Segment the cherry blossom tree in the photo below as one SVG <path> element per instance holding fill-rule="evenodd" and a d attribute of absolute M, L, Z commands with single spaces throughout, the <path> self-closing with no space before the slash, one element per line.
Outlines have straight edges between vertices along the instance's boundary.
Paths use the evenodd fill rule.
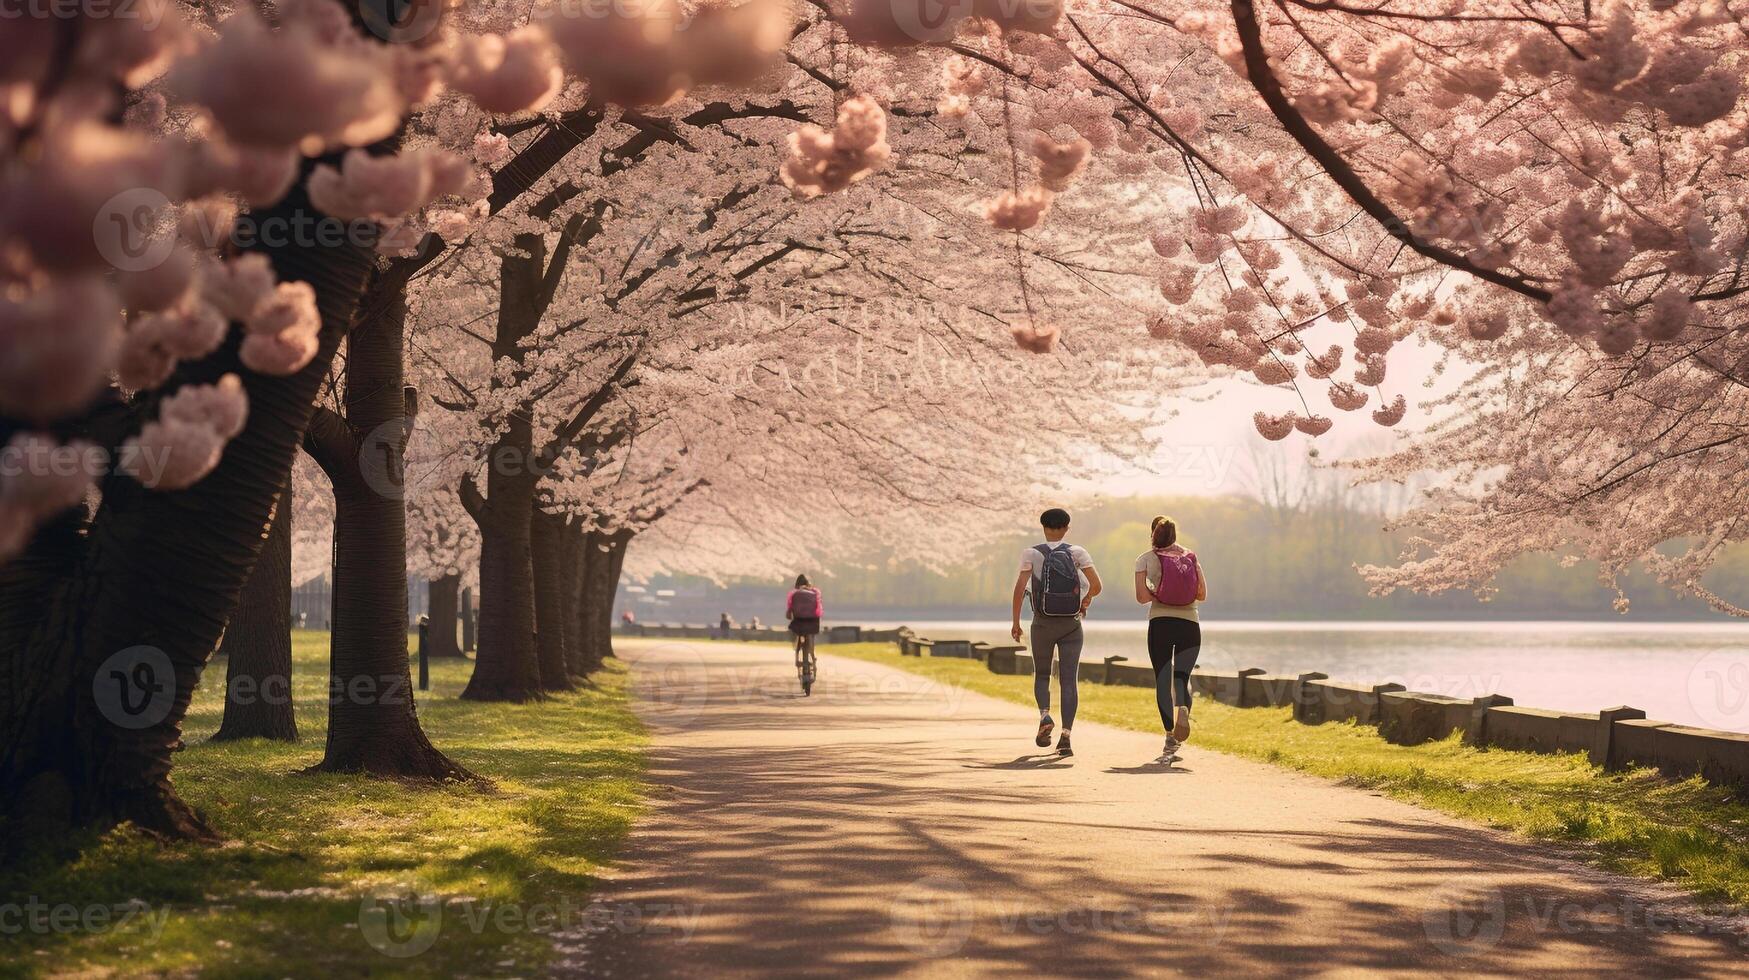
<path fill-rule="evenodd" d="M 808 317 L 891 291 L 963 299 L 980 334 L 1057 362 L 1152 343 L 1156 364 L 1181 356 L 1260 385 L 1256 425 L 1265 438 L 1325 434 L 1345 412 L 1400 426 L 1410 408 L 1389 356 L 1410 337 L 1459 347 L 1503 400 L 1548 411 L 1519 419 L 1472 403 L 1430 443 L 1477 454 L 1479 432 L 1562 420 L 1561 456 L 1527 454 L 1502 478 L 1460 461 L 1434 548 L 1462 548 L 1499 515 L 1548 508 L 1578 521 L 1570 536 L 1612 568 L 1675 535 L 1702 543 L 1659 569 L 1682 588 L 1738 527 L 1730 494 L 1693 495 L 1733 467 L 1745 297 L 1743 20 L 1721 0 L 1557 4 L 1428 0 L 1386 7 L 1321 0 L 963 4 L 943 12 L 919 0 L 651 4 L 607 12 L 511 5 L 458 9 L 295 0 L 227 13 L 148 0 L 148 18 L 35 16 L 9 21 L 0 46 L 0 433 L 8 465 L 0 475 L 0 677 L 15 694 L 0 722 L 0 784 L 9 809 L 44 825 L 135 823 L 166 836 L 211 837 L 167 781 L 188 700 L 262 549 L 301 444 L 330 464 L 343 592 L 375 595 L 405 547 L 404 504 L 359 491 L 365 442 L 399 474 L 409 413 L 400 322 L 413 277 L 441 267 L 457 296 L 486 290 L 486 305 L 440 321 L 463 333 L 489 313 L 482 351 L 424 384 L 440 408 L 475 415 L 485 462 L 459 497 L 480 520 L 486 650 L 470 697 L 526 697 L 539 688 L 533 567 L 523 568 L 542 483 L 567 455 L 585 480 L 660 412 L 635 405 L 679 357 L 703 361 L 732 346 L 711 323 L 724 305 L 781 286 Z M 466 776 L 419 735 L 411 703 L 333 726 L 327 767 Z M 139 729 L 107 723 L 91 683 L 108 659 L 156 649 L 170 675 L 163 718 Z M 404 676 L 395 606 L 357 606 L 336 646 L 335 678 Z M 1402 584 L 1471 583 L 1499 554 L 1467 563 L 1450 552 L 1400 570 Z M 666 515 L 740 497 L 711 481 L 662 512 Z M 953 434 L 977 394 L 913 421 Z M 315 411 L 342 347 L 347 351 L 338 412 Z M 1146 261 L 1159 301 L 1112 287 Z M 885 500 L 922 497 L 885 459 Z M 387 724 L 404 737 L 375 757 L 356 747 Z M 1120 419 L 1077 428 L 1128 445 Z M 1133 388 L 1101 382 L 1088 389 L 1120 406 Z M 1123 312 L 1089 325 L 1085 297 Z"/>
<path fill-rule="evenodd" d="M 447 199 L 469 199 L 468 170 L 450 153 L 420 149 L 395 157 L 407 112 L 452 83 L 494 113 L 530 111 L 551 98 L 563 81 L 552 33 L 568 43 L 571 72 L 609 101 L 621 79 L 587 23 L 503 34 L 453 31 L 440 4 L 416 4 L 399 20 L 382 7 L 304 0 L 277 5 L 272 22 L 250 7 L 208 24 L 160 0 L 149 18 L 102 18 L 84 11 L 22 18 L 2 40 L 6 96 L 0 219 L 9 242 L 0 319 L 5 347 L 4 437 L 20 464 L 0 489 L 6 513 L 8 677 L 20 699 L 3 720 L 4 781 L 8 803 L 48 824 L 128 821 L 169 836 L 210 837 L 204 822 L 177 799 L 166 778 L 186 704 L 263 541 L 324 375 L 372 274 L 376 251 L 398 252 L 417 236 L 407 219 Z M 674 94 L 700 83 L 739 78 L 771 43 L 733 12 L 700 19 L 695 39 L 728 45 L 728 56 L 676 37 L 640 32 L 670 59 L 640 58 L 641 71 L 661 63 Z M 156 649 L 170 677 L 156 677 L 152 691 L 170 691 L 163 719 L 142 728 L 106 724 L 85 683 L 116 650 Z M 75 507 L 100 477 L 102 505 L 88 520 Z"/>

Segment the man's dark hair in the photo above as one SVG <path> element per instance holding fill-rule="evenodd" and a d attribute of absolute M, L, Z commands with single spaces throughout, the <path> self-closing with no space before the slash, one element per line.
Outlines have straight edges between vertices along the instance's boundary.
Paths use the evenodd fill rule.
<path fill-rule="evenodd" d="M 1070 514 L 1062 508 L 1051 508 L 1042 514 L 1040 520 L 1042 526 L 1047 529 L 1056 530 L 1067 528 L 1070 523 Z"/>

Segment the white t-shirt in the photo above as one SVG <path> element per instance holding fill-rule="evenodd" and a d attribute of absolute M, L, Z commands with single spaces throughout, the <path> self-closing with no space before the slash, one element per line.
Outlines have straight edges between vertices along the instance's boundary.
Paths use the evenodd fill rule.
<path fill-rule="evenodd" d="M 1035 583 L 1041 576 L 1045 557 L 1035 547 L 1026 548 L 1021 554 L 1019 571 L 1028 572 Z M 1081 546 L 1069 545 L 1069 552 L 1079 573 L 1080 585 L 1083 596 L 1089 590 L 1090 584 L 1083 570 L 1093 567 L 1093 562 L 1089 553 Z M 1039 542 L 1054 549 L 1064 543 Z"/>

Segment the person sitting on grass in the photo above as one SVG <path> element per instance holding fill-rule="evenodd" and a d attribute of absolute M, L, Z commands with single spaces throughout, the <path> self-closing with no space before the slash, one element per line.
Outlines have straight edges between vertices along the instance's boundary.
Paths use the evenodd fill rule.
<path fill-rule="evenodd" d="M 1102 587 L 1090 555 L 1084 548 L 1064 542 L 1071 516 L 1061 508 L 1051 508 L 1040 516 L 1044 542 L 1023 551 L 1012 597 L 1012 637 L 1017 643 L 1022 640 L 1021 605 L 1029 590 L 1032 597 L 1031 645 L 1035 674 L 1035 699 L 1041 716 L 1034 743 L 1048 748 L 1054 725 L 1050 712 L 1050 679 L 1053 660 L 1057 662 L 1064 720 L 1057 748 L 1058 755 L 1072 756 L 1071 731 L 1078 704 L 1078 669 L 1083 646 L 1082 619 Z"/>

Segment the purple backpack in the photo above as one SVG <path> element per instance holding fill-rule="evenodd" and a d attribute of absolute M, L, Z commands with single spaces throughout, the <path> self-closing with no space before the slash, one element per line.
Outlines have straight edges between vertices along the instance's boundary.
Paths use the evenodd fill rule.
<path fill-rule="evenodd" d="M 1154 600 L 1166 605 L 1185 606 L 1195 603 L 1198 591 L 1199 573 L 1195 554 L 1186 550 L 1159 549 L 1154 552 L 1160 562 L 1162 572 L 1154 590 Z"/>

